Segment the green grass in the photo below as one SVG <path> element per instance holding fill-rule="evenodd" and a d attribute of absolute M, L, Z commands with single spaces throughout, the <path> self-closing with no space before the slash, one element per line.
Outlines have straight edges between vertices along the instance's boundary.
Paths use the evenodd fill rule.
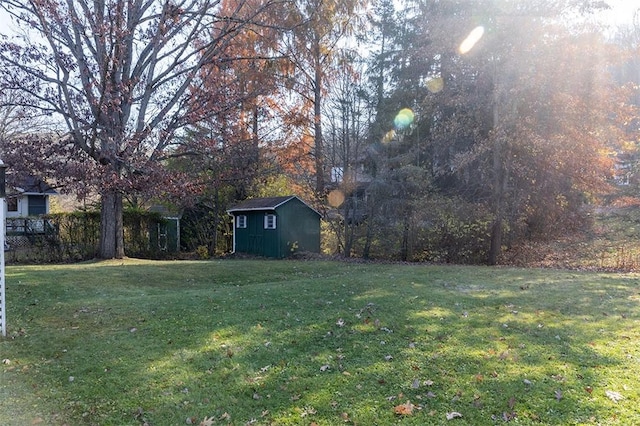
<path fill-rule="evenodd" d="M 158 262 L 130 260 L 72 265 L 8 267 L 6 272 L 9 335 L 0 346 L 0 423 L 4 425 L 174 425 L 197 424 L 213 416 L 213 424 L 306 425 L 426 425 L 493 425 L 509 421 L 516 424 L 601 425 L 640 425 L 640 384 L 640 275 L 471 267 L 341 263 L 317 261 L 275 261 L 233 260 L 202 262 Z M 410 415 L 400 416 L 394 408 L 409 401 L 414 407 Z M 463 415 L 448 422 L 446 415 L 454 411 Z M 613 401 L 615 391 L 624 399 Z"/>

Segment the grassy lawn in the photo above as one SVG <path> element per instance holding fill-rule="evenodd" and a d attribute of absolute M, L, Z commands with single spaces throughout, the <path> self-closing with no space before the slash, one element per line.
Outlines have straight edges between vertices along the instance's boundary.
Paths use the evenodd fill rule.
<path fill-rule="evenodd" d="M 516 269 L 291 261 L 230 260 L 203 262 L 159 262 L 130 260 L 58 266 L 15 266 L 7 268 L 8 337 L 0 340 L 0 425 L 183 425 L 187 424 L 276 425 L 439 425 L 546 424 L 569 425 L 640 425 L 640 275 Z"/>

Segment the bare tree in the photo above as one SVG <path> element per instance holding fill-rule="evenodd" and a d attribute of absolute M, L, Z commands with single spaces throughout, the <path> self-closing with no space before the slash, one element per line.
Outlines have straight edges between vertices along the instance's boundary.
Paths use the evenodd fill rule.
<path fill-rule="evenodd" d="M 22 107 L 17 94 L 13 92 L 6 91 L 0 94 L 0 141 L 4 141 L 23 136 L 38 131 L 46 131 L 50 130 L 47 126 L 46 120 L 36 111 Z M 2 153 L 3 146 L 0 146 L 0 153 Z"/>
<path fill-rule="evenodd" d="M 202 84 L 199 70 L 209 63 L 233 60 L 224 54 L 229 42 L 249 24 L 257 25 L 262 14 L 276 4 L 271 0 L 258 1 L 240 0 L 231 8 L 224 8 L 222 0 L 3 0 L 0 7 L 29 32 L 0 42 L 0 64 L 4 73 L 0 86 L 21 93 L 21 106 L 45 111 L 65 126 L 66 138 L 61 138 L 61 145 L 72 146 L 71 152 L 93 164 L 94 178 L 86 184 L 95 185 L 101 197 L 101 237 L 99 254 L 103 259 L 124 257 L 122 212 L 124 195 L 129 192 L 169 184 L 161 178 L 162 161 L 173 148 L 176 134 L 195 117 L 207 117 L 207 111 L 195 111 L 210 105 L 196 98 L 191 88 Z"/>

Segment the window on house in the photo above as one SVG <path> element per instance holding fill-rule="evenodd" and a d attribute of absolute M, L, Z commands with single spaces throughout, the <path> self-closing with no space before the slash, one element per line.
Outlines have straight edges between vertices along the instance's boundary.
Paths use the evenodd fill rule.
<path fill-rule="evenodd" d="M 28 195 L 28 216 L 34 216 L 43 215 L 47 213 L 46 204 L 47 206 L 46 196 L 36 195 Z"/>
<path fill-rule="evenodd" d="M 244 215 L 240 215 L 236 217 L 236 222 L 237 220 L 236 227 L 239 228 L 246 228 L 247 226 L 247 217 Z"/>
<path fill-rule="evenodd" d="M 276 229 L 276 216 L 272 214 L 266 214 L 264 218 L 264 228 L 267 229 Z"/>
<path fill-rule="evenodd" d="M 7 211 L 10 212 L 17 212 L 18 210 L 18 201 L 17 197 L 9 197 L 6 199 L 7 205 Z"/>

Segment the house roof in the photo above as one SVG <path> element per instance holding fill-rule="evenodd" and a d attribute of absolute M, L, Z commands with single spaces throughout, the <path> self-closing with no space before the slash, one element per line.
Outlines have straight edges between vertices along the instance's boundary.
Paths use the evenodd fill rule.
<path fill-rule="evenodd" d="M 227 210 L 228 215 L 236 212 L 251 211 L 273 211 L 282 205 L 294 199 L 297 199 L 313 211 L 320 215 L 318 212 L 298 197 L 294 195 L 288 196 L 271 197 L 259 198 L 254 198 L 245 200 Z"/>
<path fill-rule="evenodd" d="M 32 176 L 27 176 L 15 181 L 11 182 L 11 185 L 15 191 L 22 194 L 31 195 L 55 195 L 58 193 L 52 187 L 45 182 L 39 179 Z"/>

